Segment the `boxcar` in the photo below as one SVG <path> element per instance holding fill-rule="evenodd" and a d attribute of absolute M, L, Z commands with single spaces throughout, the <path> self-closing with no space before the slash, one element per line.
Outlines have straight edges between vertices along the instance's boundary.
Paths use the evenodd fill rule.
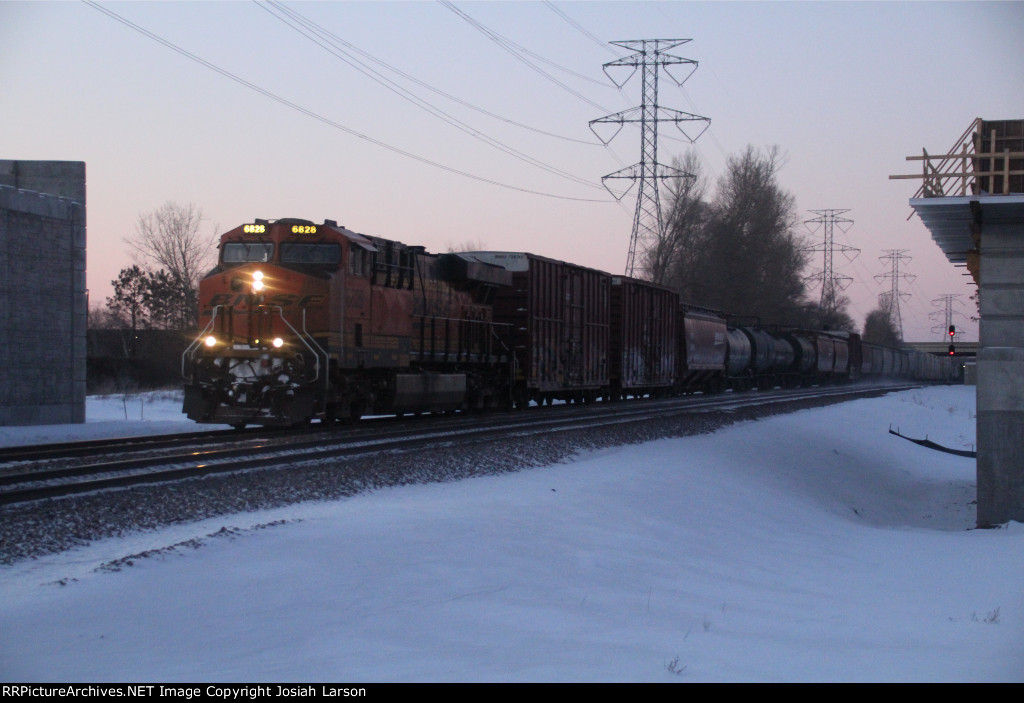
<path fill-rule="evenodd" d="M 496 290 L 493 306 L 494 322 L 513 324 L 513 346 L 516 362 L 514 396 L 519 405 L 528 401 L 545 402 L 552 400 L 590 401 L 597 398 L 609 385 L 610 299 L 611 275 L 600 271 L 527 253 L 507 252 L 465 252 L 459 256 L 503 267 L 512 273 L 512 286 Z"/>
<path fill-rule="evenodd" d="M 618 276 L 611 278 L 611 305 L 609 355 L 610 398 L 664 393 L 672 388 L 676 371 L 678 295 L 670 289 L 637 279 Z"/>

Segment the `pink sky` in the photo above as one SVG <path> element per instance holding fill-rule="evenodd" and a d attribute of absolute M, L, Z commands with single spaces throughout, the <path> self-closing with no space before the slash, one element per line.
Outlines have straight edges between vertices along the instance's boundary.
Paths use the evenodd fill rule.
<path fill-rule="evenodd" d="M 89 286 L 94 306 L 110 294 L 109 282 L 132 260 L 125 242 L 138 215 L 172 199 L 203 207 L 212 234 L 259 217 L 333 218 L 353 229 L 439 250 L 471 240 L 492 249 L 528 250 L 618 273 L 625 265 L 634 202 L 614 203 L 600 186 L 600 177 L 639 160 L 638 132 L 626 128 L 607 149 L 594 143 L 588 121 L 639 103 L 639 77 L 618 91 L 605 79 L 600 66 L 616 57 L 603 41 L 650 38 L 693 38 L 676 52 L 701 64 L 682 90 L 663 81 L 661 104 L 712 118 L 712 127 L 696 145 L 711 178 L 723 173 L 726 158 L 747 146 L 779 145 L 789 159 L 779 178 L 802 211 L 848 207 L 855 226 L 838 241 L 863 250 L 853 263 L 836 258 L 836 270 L 853 278 L 850 314 L 861 324 L 884 286 L 872 277 L 887 270 L 879 258 L 888 249 L 907 249 L 917 281 L 904 287 L 903 319 L 906 339 L 939 341 L 932 301 L 945 293 L 961 293 L 965 315 L 972 311 L 964 271 L 949 265 L 917 217 L 906 220 L 916 183 L 886 178 L 918 168 L 904 156 L 946 150 L 974 118 L 1024 118 L 1020 97 L 1022 3 L 554 3 L 555 10 L 545 2 L 457 3 L 455 8 L 531 53 L 532 68 L 441 3 L 292 3 L 287 6 L 393 68 L 505 119 L 487 117 L 376 67 L 425 100 L 487 137 L 579 180 L 556 175 L 497 150 L 391 92 L 287 26 L 262 3 L 112 3 L 102 5 L 209 63 L 336 124 L 326 124 L 227 78 L 118 23 L 86 3 L 0 3 L 0 94 L 5 108 L 0 158 L 82 160 L 88 164 Z M 514 186 L 505 188 L 446 171 L 355 136 L 352 132 L 473 176 Z M 686 146 L 665 131 L 659 147 L 663 163 Z M 965 339 L 977 339 L 976 326 L 958 316 Z M 512 125 L 509 120 L 559 135 L 554 137 Z"/>

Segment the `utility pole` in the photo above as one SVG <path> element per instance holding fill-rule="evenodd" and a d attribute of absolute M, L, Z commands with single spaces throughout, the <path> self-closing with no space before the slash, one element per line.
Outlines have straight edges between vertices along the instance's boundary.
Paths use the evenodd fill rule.
<path fill-rule="evenodd" d="M 886 256 L 879 257 L 879 261 L 887 261 L 891 262 L 890 272 L 874 276 L 875 280 L 883 280 L 887 278 L 891 280 L 890 292 L 887 296 L 888 308 L 890 319 L 899 335 L 899 339 L 903 340 L 903 332 L 900 305 L 901 298 L 909 298 L 909 294 L 905 293 L 901 294 L 899 290 L 899 280 L 905 280 L 909 283 L 916 279 L 915 275 L 900 273 L 900 264 L 909 262 L 913 259 L 906 255 L 907 250 L 886 250 Z"/>
<path fill-rule="evenodd" d="M 678 85 L 682 85 L 696 69 L 697 61 L 672 55 L 665 52 L 692 40 L 688 39 L 656 39 L 652 40 L 631 40 L 610 42 L 635 53 L 603 65 L 604 73 L 621 89 L 639 68 L 642 78 L 642 101 L 640 106 L 593 120 L 589 124 L 591 129 L 606 146 L 627 123 L 639 123 L 641 127 L 641 162 L 602 177 L 602 182 L 607 189 L 607 179 L 628 179 L 634 182 L 620 194 L 608 189 L 617 200 L 621 200 L 638 180 L 640 185 L 638 193 L 631 238 L 625 274 L 632 277 L 636 270 L 638 249 L 642 260 L 651 240 L 658 241 L 664 232 L 659 195 L 659 181 L 672 177 L 694 177 L 679 170 L 658 162 L 658 122 L 673 122 L 692 144 L 709 127 L 710 119 L 658 105 L 658 84 L 660 67 Z M 618 128 L 606 139 L 594 129 L 594 124 L 617 124 Z M 631 67 L 629 74 L 620 83 L 609 73 L 608 68 Z M 679 80 L 670 71 L 669 66 L 689 66 L 686 76 Z M 692 138 L 683 126 L 692 122 L 704 125 Z"/>
<path fill-rule="evenodd" d="M 836 274 L 833 265 L 833 253 L 837 250 L 842 252 L 850 262 L 859 254 L 860 248 L 834 243 L 834 230 L 837 224 L 842 232 L 847 232 L 855 221 L 839 216 L 850 211 L 849 209 L 809 210 L 819 217 L 804 222 L 813 235 L 821 228 L 823 236 L 823 243 L 802 249 L 802 251 L 823 254 L 823 269 L 808 277 L 807 281 L 820 281 L 822 287 L 820 305 L 824 315 L 829 316 L 837 311 L 837 292 L 843 290 L 852 282 L 852 278 Z"/>

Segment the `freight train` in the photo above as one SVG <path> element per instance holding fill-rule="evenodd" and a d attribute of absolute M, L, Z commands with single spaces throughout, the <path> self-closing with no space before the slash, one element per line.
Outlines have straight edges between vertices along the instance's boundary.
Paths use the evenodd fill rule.
<path fill-rule="evenodd" d="M 528 253 L 506 252 L 428 253 L 424 248 L 357 233 L 328 219 L 321 224 L 302 219 L 256 220 L 222 234 L 217 267 L 200 282 L 200 334 L 183 354 L 184 412 L 196 422 L 234 425 L 303 425 L 316 418 L 327 423 L 352 421 L 367 413 L 411 413 L 521 407 L 531 403 L 612 401 L 633 397 L 827 383 L 873 376 L 909 376 L 929 380 L 948 380 L 953 374 L 951 360 L 862 343 L 857 334 L 737 325 L 718 312 L 684 304 L 670 288 Z"/>

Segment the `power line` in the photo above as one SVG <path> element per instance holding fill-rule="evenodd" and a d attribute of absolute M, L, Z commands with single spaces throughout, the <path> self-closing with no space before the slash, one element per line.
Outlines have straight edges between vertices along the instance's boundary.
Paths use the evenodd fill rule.
<path fill-rule="evenodd" d="M 274 0 L 268 0 L 268 4 L 305 26 L 339 49 L 343 47 L 421 87 L 467 108 L 516 127 L 549 137 L 590 146 L 599 146 L 598 142 L 557 134 L 519 122 L 487 110 L 429 84 L 422 80 L 372 55 L 340 37 L 297 11 Z M 281 21 L 287 21 L 278 16 Z M 258 4 L 258 0 L 252 0 Z"/>
<path fill-rule="evenodd" d="M 850 209 L 809 210 L 820 217 L 803 222 L 813 234 L 818 230 L 817 224 L 822 226 L 823 242 L 800 250 L 811 253 L 823 252 L 823 269 L 808 277 L 807 280 L 820 281 L 822 288 L 820 306 L 826 315 L 834 313 L 838 306 L 838 292 L 843 290 L 852 282 L 852 278 L 835 273 L 833 265 L 833 251 L 840 250 L 851 262 L 861 250 L 854 247 L 834 243 L 834 230 L 837 223 L 841 231 L 846 232 L 854 221 L 840 216 Z M 811 228 L 811 223 L 817 226 Z"/>
<path fill-rule="evenodd" d="M 122 24 L 190 60 L 280 104 L 345 133 L 402 156 L 439 169 L 477 181 L 519 192 L 551 198 L 582 202 L 597 202 L 606 203 L 609 201 L 590 198 L 582 198 L 552 194 L 504 183 L 464 171 L 418 155 L 357 131 L 286 99 L 204 59 L 163 38 L 108 9 L 93 0 L 82 0 L 82 2 Z"/>
<path fill-rule="evenodd" d="M 418 97 L 371 67 L 346 53 L 340 47 L 325 44 L 324 39 L 299 16 L 294 20 L 306 26 L 297 26 L 292 20 L 274 12 L 274 8 L 289 14 L 288 9 L 275 2 L 269 2 L 273 9 L 260 4 L 254 0 L 259 7 L 304 36 L 332 55 L 368 77 L 383 87 L 464 133 L 489 145 L 513 157 L 553 174 L 589 187 L 598 188 L 596 184 L 534 158 L 487 135 Z"/>
<path fill-rule="evenodd" d="M 882 309 L 887 309 L 891 320 L 895 327 L 901 340 L 904 338 L 900 304 L 901 299 L 910 297 L 908 293 L 900 293 L 899 286 L 900 281 L 904 280 L 910 283 L 917 277 L 906 273 L 900 273 L 900 265 L 912 261 L 911 257 L 906 255 L 906 250 L 886 250 L 886 256 L 879 257 L 879 261 L 889 261 L 892 269 L 887 273 L 876 275 L 875 280 L 891 279 L 891 288 L 889 293 L 879 296 L 886 301 Z"/>
<path fill-rule="evenodd" d="M 523 54 L 527 53 L 547 63 L 557 66 L 551 62 L 541 58 L 495 32 L 491 30 L 458 8 L 448 0 L 438 0 L 438 2 L 464 20 L 518 60 L 556 85 L 586 103 L 603 111 L 607 111 L 607 109 L 596 103 L 551 75 L 528 60 Z M 594 79 L 578 74 L 573 74 L 592 82 Z"/>
<path fill-rule="evenodd" d="M 953 308 L 954 303 L 958 305 L 962 305 L 962 294 L 945 294 L 931 301 L 933 306 L 941 304 L 944 306 L 944 324 L 940 326 L 934 326 L 930 329 L 933 333 L 938 332 L 945 339 L 950 336 L 955 338 L 948 340 L 952 343 L 959 341 L 956 338 L 960 333 L 949 335 L 949 331 L 953 324 L 953 318 L 954 314 L 963 316 L 963 313 Z M 929 314 L 929 319 L 935 319 L 942 311 L 936 310 Z"/>
<path fill-rule="evenodd" d="M 698 62 L 666 53 L 672 49 L 690 41 L 689 39 L 663 39 L 659 40 L 631 40 L 611 42 L 615 45 L 631 50 L 633 54 L 605 64 L 602 70 L 620 88 L 640 68 L 642 79 L 642 101 L 640 106 L 590 121 L 592 131 L 595 124 L 617 124 L 618 128 L 607 141 L 594 131 L 604 144 L 613 139 L 626 123 L 641 123 L 641 162 L 603 177 L 602 183 L 609 179 L 627 179 L 640 182 L 625 273 L 632 277 L 636 269 L 636 256 L 638 247 L 644 249 L 652 242 L 658 242 L 663 234 L 663 218 L 660 206 L 659 181 L 672 177 L 694 177 L 678 169 L 658 163 L 658 122 L 673 122 L 692 143 L 707 129 L 711 119 L 659 106 L 658 101 L 659 69 L 663 69 L 680 86 L 696 69 Z M 633 70 L 622 82 L 616 81 L 607 71 L 611 68 L 629 67 Z M 681 125 L 687 122 L 703 122 L 704 126 L 695 137 L 688 136 Z M 683 80 L 676 79 L 668 69 L 673 65 L 691 66 Z"/>
<path fill-rule="evenodd" d="M 438 0 L 441 4 L 453 11 L 491 39 L 510 52 L 528 55 L 539 61 L 584 81 L 593 83 L 603 88 L 608 88 L 607 84 L 586 75 L 574 71 L 530 50 L 487 27 L 464 12 L 457 9 L 449 0 Z"/>
<path fill-rule="evenodd" d="M 577 22 L 570 17 L 563 11 L 555 6 L 550 0 L 543 0 L 543 4 L 547 6 L 551 11 L 555 13 L 586 37 L 606 51 L 614 56 L 622 56 L 611 48 L 608 43 L 598 38 Z"/>

